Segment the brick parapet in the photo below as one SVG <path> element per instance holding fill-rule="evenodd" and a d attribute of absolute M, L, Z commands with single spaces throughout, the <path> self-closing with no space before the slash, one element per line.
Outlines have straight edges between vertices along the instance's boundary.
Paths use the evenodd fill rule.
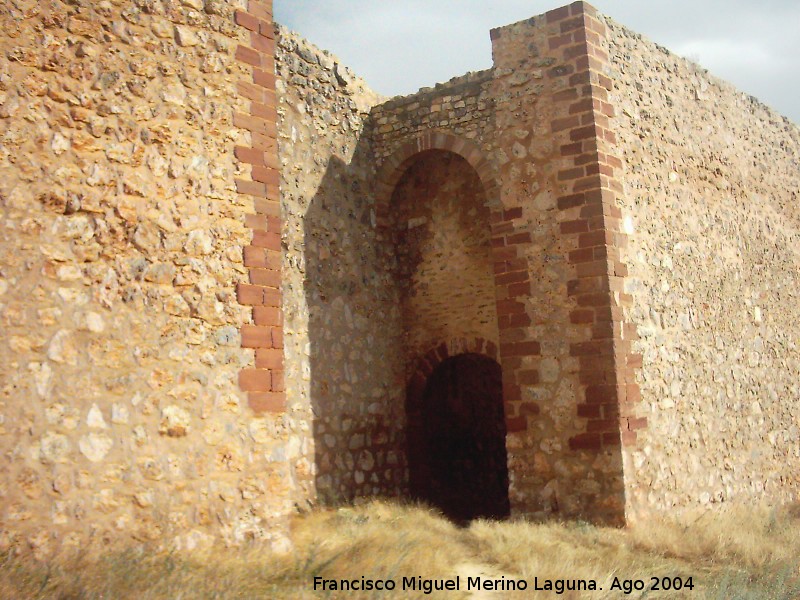
<path fill-rule="evenodd" d="M 285 411 L 282 303 L 281 282 L 282 224 L 279 193 L 280 176 L 277 149 L 277 123 L 275 79 L 275 40 L 271 0 L 250 0 L 247 11 L 236 10 L 235 22 L 249 32 L 250 46 L 239 45 L 235 51 L 236 60 L 251 67 L 253 80 L 238 83 L 238 92 L 250 101 L 249 114 L 239 113 L 234 116 L 234 125 L 249 132 L 249 145 L 236 145 L 233 153 L 240 162 L 250 166 L 248 178 L 238 178 L 235 182 L 238 193 L 252 196 L 254 212 L 247 216 L 246 224 L 252 231 L 252 241 L 244 250 L 244 265 L 248 270 L 249 282 L 237 285 L 237 298 L 240 304 L 253 307 L 252 324 L 241 327 L 242 347 L 255 350 L 255 365 L 240 371 L 239 387 L 247 393 L 250 407 L 256 413 Z"/>

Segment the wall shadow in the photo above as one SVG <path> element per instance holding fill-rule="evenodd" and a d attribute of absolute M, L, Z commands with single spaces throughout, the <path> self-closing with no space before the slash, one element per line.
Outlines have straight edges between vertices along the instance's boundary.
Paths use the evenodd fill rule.
<path fill-rule="evenodd" d="M 302 220 L 305 264 L 304 291 L 308 309 L 309 388 L 314 443 L 315 481 L 318 502 L 331 506 L 372 497 L 411 497 L 432 504 L 460 523 L 476 517 L 503 518 L 509 514 L 508 482 L 501 372 L 496 360 L 477 354 L 467 354 L 452 359 L 430 378 L 425 393 L 407 403 L 406 385 L 421 353 L 435 339 L 497 339 L 494 284 L 489 249 L 489 217 L 482 185 L 473 168 L 462 158 L 448 152 L 430 151 L 409 159 L 393 195 L 390 213 L 379 227 L 375 198 L 376 173 L 368 128 L 362 135 L 349 164 L 333 156 Z M 415 462 L 409 486 L 409 461 Z"/>
<path fill-rule="evenodd" d="M 305 267 L 304 290 L 308 308 L 309 382 L 315 449 L 315 479 L 318 501 L 329 506 L 375 496 L 399 497 L 407 495 L 407 472 L 405 451 L 404 383 L 402 349 L 402 328 L 397 289 L 393 279 L 394 259 L 391 244 L 375 226 L 376 218 L 373 187 L 376 177 L 367 128 L 361 137 L 349 164 L 333 156 L 303 218 Z"/>

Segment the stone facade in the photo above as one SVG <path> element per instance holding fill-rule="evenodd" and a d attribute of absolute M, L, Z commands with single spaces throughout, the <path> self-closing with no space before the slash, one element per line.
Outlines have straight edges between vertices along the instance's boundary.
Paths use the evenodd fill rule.
<path fill-rule="evenodd" d="M 723 502 L 787 501 L 797 497 L 799 481 L 796 295 L 799 247 L 800 133 L 795 125 L 698 68 L 612 22 L 582 1 L 491 32 L 495 66 L 401 98 L 381 99 L 336 58 L 271 23 L 271 2 L 251 0 L 11 1 L 0 7 L 0 357 L 3 365 L 0 392 L 0 545 L 24 543 L 41 552 L 118 539 L 160 542 L 184 549 L 214 540 L 264 539 L 284 548 L 286 517 L 297 508 L 409 493 L 409 432 L 418 430 L 419 402 L 449 359 L 467 354 L 501 369 L 510 510 L 513 515 L 577 517 L 619 523 L 657 511 Z"/>
<path fill-rule="evenodd" d="M 0 320 L 0 355 L 3 365 L 0 398 L 0 451 L 2 455 L 0 537 L 4 546 L 18 539 L 42 552 L 85 544 L 87 540 L 163 540 L 178 547 L 192 547 L 218 536 L 231 543 L 261 537 L 282 545 L 285 515 L 291 510 L 296 466 L 301 457 L 299 427 L 286 413 L 256 413 L 248 404 L 248 368 L 254 366 L 253 350 L 241 347 L 252 312 L 237 300 L 237 285 L 247 283 L 247 252 L 274 211 L 259 201 L 259 168 L 243 148 L 268 148 L 270 115 L 258 122 L 255 95 L 269 105 L 269 86 L 254 84 L 254 44 L 269 51 L 272 29 L 268 4 L 251 3 L 251 17 L 269 25 L 264 36 L 238 24 L 244 5 L 218 1 L 38 2 L 16 0 L 0 6 L 0 190 Z M 275 182 L 270 200 L 277 205 Z"/>
<path fill-rule="evenodd" d="M 277 51 L 279 106 L 279 142 L 281 165 L 281 196 L 284 224 L 284 273 L 283 300 L 286 334 L 286 383 L 289 412 L 305 424 L 303 453 L 312 469 L 302 483 L 302 493 L 308 501 L 341 502 L 374 495 L 397 495 L 402 492 L 405 475 L 403 440 L 402 381 L 399 339 L 401 332 L 396 290 L 391 279 L 391 252 L 376 241 L 375 212 L 370 186 L 376 174 L 367 133 L 369 110 L 381 99 L 333 57 L 282 29 Z"/>
<path fill-rule="evenodd" d="M 614 131 L 618 135 L 624 190 L 620 201 L 630 235 L 624 258 L 629 270 L 624 290 L 635 298 L 625 316 L 639 331 L 633 349 L 642 358 L 639 415 L 648 425 L 624 454 L 629 514 L 727 502 L 785 502 L 796 499 L 800 485 L 800 432 L 796 406 L 800 398 L 797 307 L 800 225 L 800 129 L 792 122 L 692 64 L 610 21 L 604 46 L 610 58 L 606 74 L 615 82 L 609 98 L 616 108 Z"/>

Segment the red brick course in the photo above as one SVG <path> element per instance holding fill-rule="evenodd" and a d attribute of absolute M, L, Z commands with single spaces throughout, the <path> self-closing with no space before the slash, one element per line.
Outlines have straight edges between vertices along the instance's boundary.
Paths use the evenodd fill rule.
<path fill-rule="evenodd" d="M 240 304 L 253 307 L 253 324 L 243 325 L 241 331 L 242 347 L 255 349 L 255 368 L 242 369 L 239 378 L 239 387 L 248 394 L 249 407 L 256 413 L 284 411 L 287 403 L 284 392 L 281 275 L 281 226 L 278 187 L 280 182 L 277 152 L 277 124 L 274 61 L 275 44 L 271 0 L 250 0 L 247 11 L 237 10 L 234 14 L 234 22 L 249 32 L 250 46 L 237 46 L 236 59 L 252 68 L 252 82 L 240 82 L 237 87 L 240 95 L 250 101 L 249 113 L 234 114 L 234 125 L 250 132 L 251 146 L 235 146 L 234 155 L 239 161 L 250 166 L 250 177 L 235 179 L 237 192 L 255 197 L 255 214 L 248 215 L 246 222 L 253 232 L 251 245 L 243 249 L 244 264 L 249 270 L 248 283 L 238 283 L 237 298 Z"/>
<path fill-rule="evenodd" d="M 560 220 L 560 234 L 575 241 L 566 258 L 575 271 L 575 278 L 567 283 L 567 295 L 574 299 L 576 308 L 569 314 L 573 326 L 590 326 L 590 339 L 570 344 L 570 354 L 580 359 L 584 401 L 578 405 L 577 415 L 586 419 L 586 433 L 576 435 L 570 442 L 571 450 L 600 451 L 606 446 L 629 446 L 637 443 L 636 432 L 646 428 L 647 421 L 634 415 L 640 395 L 634 372 L 642 366 L 641 356 L 630 354 L 630 340 L 637 338 L 635 326 L 624 322 L 623 306 L 629 306 L 634 300 L 624 289 L 621 278 L 628 274 L 619 250 L 627 245 L 626 236 L 621 233 L 621 212 L 616 204 L 622 185 L 615 179 L 623 163 L 613 153 L 616 140 L 609 120 L 616 112 L 608 100 L 608 90 L 613 89 L 613 82 L 604 72 L 609 57 L 601 45 L 606 32 L 593 7 L 582 1 L 548 12 L 545 19 L 554 26 L 547 45 L 559 62 L 551 71 L 567 79 L 568 86 L 553 95 L 554 102 L 564 107 L 551 120 L 551 129 L 559 143 L 562 166 L 557 175 L 563 191 L 556 203 L 563 216 Z"/>

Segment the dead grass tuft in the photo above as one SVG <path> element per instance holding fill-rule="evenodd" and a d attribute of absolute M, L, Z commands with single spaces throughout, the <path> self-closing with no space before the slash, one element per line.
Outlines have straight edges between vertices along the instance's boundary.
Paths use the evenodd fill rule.
<path fill-rule="evenodd" d="M 474 522 L 467 528 L 458 528 L 431 509 L 413 505 L 376 501 L 362 506 L 322 510 L 295 519 L 292 529 L 293 551 L 284 555 L 272 554 L 257 544 L 234 549 L 217 547 L 204 551 L 179 554 L 153 551 L 143 548 L 110 551 L 101 556 L 72 556 L 44 563 L 24 554 L 10 552 L 0 555 L 0 598 L 114 599 L 265 598 L 468 598 L 466 591 L 435 594 L 355 592 L 321 594 L 312 592 L 313 577 L 341 578 L 393 579 L 400 585 L 403 576 L 420 576 L 427 579 L 443 579 L 476 572 L 527 580 L 529 591 L 479 596 L 489 598 L 553 598 L 553 592 L 533 593 L 534 579 L 595 579 L 603 591 L 579 595 L 566 593 L 561 598 L 635 598 L 788 599 L 800 597 L 800 507 L 744 509 L 738 508 L 642 522 L 627 529 L 597 527 L 583 523 Z M 615 577 L 648 581 L 653 577 L 693 577 L 693 591 L 626 594 L 609 589 Z"/>
<path fill-rule="evenodd" d="M 800 510 L 793 506 L 782 508 L 728 506 L 713 512 L 701 511 L 689 512 L 675 518 L 640 525 L 631 529 L 632 537 L 636 548 L 650 553 L 676 557 L 699 564 L 729 563 L 745 569 L 761 569 L 770 564 L 790 562 L 797 559 L 800 546 Z"/>

